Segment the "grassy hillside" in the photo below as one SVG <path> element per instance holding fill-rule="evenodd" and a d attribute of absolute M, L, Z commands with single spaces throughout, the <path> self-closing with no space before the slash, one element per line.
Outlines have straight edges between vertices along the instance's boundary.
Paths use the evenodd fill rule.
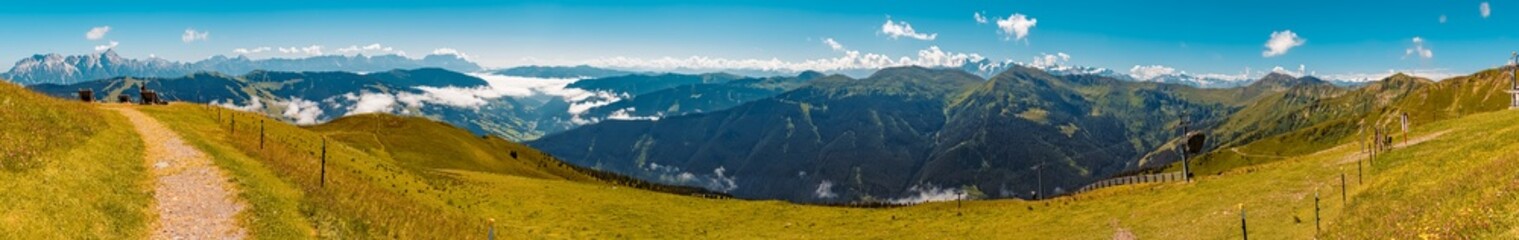
<path fill-rule="evenodd" d="M 1364 168 L 1363 180 L 1357 181 L 1355 145 L 1341 145 L 1321 152 L 1203 177 L 1194 183 L 1155 184 L 1115 188 L 1039 202 L 1012 200 L 934 203 L 902 208 L 864 209 L 795 205 L 782 202 L 708 199 L 671 195 L 609 185 L 445 169 L 437 174 L 418 175 L 399 173 L 397 178 L 421 178 L 430 187 L 444 186 L 445 190 L 420 193 L 354 197 L 372 201 L 374 197 L 403 197 L 437 211 L 410 213 L 411 218 L 376 221 L 402 225 L 433 221 L 479 223 L 485 218 L 495 218 L 504 238 L 917 238 L 922 239 L 1020 237 L 1092 239 L 1131 234 L 1140 238 L 1183 239 L 1236 238 L 1239 233 L 1238 208 L 1248 209 L 1250 233 L 1256 237 L 1302 239 L 1314 235 L 1314 194 L 1319 194 L 1325 238 L 1515 237 L 1519 217 L 1511 214 L 1519 210 L 1513 179 L 1519 179 L 1515 171 L 1492 171 L 1519 167 L 1518 146 L 1503 140 L 1519 137 L 1519 127 L 1508 123 L 1519 121 L 1519 112 L 1499 112 L 1425 125 L 1411 134 L 1428 140 L 1392 151 Z M 479 229 L 459 226 L 443 236 L 478 237 Z M 1347 198 L 1339 198 L 1340 174 L 1348 174 Z M 467 204 L 426 204 L 435 201 L 453 201 Z"/>
<path fill-rule="evenodd" d="M 147 173 L 143 162 L 142 143 L 123 116 L 100 110 L 86 104 L 55 99 L 32 93 L 16 85 L 0 82 L 0 167 L 0 235 L 2 239 L 145 238 L 154 217 L 150 212 L 151 196 Z"/>
<path fill-rule="evenodd" d="M 1409 115 L 1410 125 L 1415 126 L 1479 113 L 1507 109 L 1509 97 L 1503 90 L 1510 86 L 1508 76 L 1497 68 L 1470 75 L 1451 78 L 1437 82 L 1399 74 L 1344 93 L 1327 95 L 1296 94 L 1310 89 L 1295 89 L 1276 96 L 1266 97 L 1231 117 L 1228 121 L 1212 132 L 1216 135 L 1236 135 L 1237 141 L 1220 143 L 1218 149 L 1201 157 L 1193 168 L 1200 174 L 1215 174 L 1223 170 L 1282 159 L 1286 157 L 1316 152 L 1342 143 L 1355 142 L 1370 138 L 1372 127 L 1382 127 L 1396 135 L 1402 134 L 1398 117 L 1405 113 Z"/>
<path fill-rule="evenodd" d="M 1248 209 L 1250 235 L 1271 238 L 1304 239 L 1314 235 L 1314 194 L 1319 196 L 1325 238 L 1519 238 L 1519 181 L 1519 145 L 1507 140 L 1519 137 L 1519 111 L 1480 113 L 1444 121 L 1419 124 L 1411 134 L 1414 144 L 1388 152 L 1356 173 L 1360 156 L 1354 143 L 1338 144 L 1322 151 L 1203 176 L 1197 182 L 1124 186 L 1037 202 L 1013 200 L 932 203 L 901 208 L 867 209 L 798 205 L 781 202 L 699 198 L 661 193 L 593 181 L 542 164 L 529 149 L 495 139 L 484 139 L 432 121 L 373 115 L 313 128 L 294 127 L 252 114 L 218 110 L 195 105 L 138 107 L 164 122 L 227 169 L 251 207 L 241 221 L 257 238 L 428 238 L 483 239 L 487 219 L 494 218 L 501 238 L 911 238 L 915 239 L 986 238 L 1085 239 L 1133 235 L 1139 238 L 1184 239 L 1236 238 L 1239 233 L 1239 207 Z M 50 147 L 32 159 L 43 159 L 32 168 L 0 172 L 6 194 L 0 194 L 0 238 L 140 238 L 146 230 L 148 198 L 142 187 L 140 144 L 121 117 L 82 107 L 78 113 L 57 113 L 60 117 L 100 119 L 96 131 L 52 130 L 60 134 L 80 134 L 83 144 Z M 36 100 L 12 86 L 0 87 L 0 103 L 28 101 L 63 106 L 82 106 L 54 100 Z M 328 138 L 326 177 L 322 181 L 320 157 L 322 137 Z M 1341 173 L 1348 177 L 1347 198 L 1339 197 Z M 445 144 L 409 144 L 405 138 L 428 139 Z M 257 133 L 261 122 L 268 135 L 261 147 Z M 449 158 L 422 158 L 430 153 Z M 35 122 L 29 126 L 56 126 Z"/>
<path fill-rule="evenodd" d="M 479 136 L 443 123 L 415 117 L 402 117 L 378 114 L 367 114 L 342 118 L 310 129 L 315 131 L 370 155 L 400 163 L 412 169 L 446 169 L 478 171 L 542 179 L 563 179 L 588 183 L 594 179 L 559 165 L 557 161 L 538 151 L 519 144 L 511 143 L 495 137 Z"/>
<path fill-rule="evenodd" d="M 228 171 L 244 191 L 241 197 L 249 201 L 253 210 L 241 217 L 255 237 L 279 239 L 316 237 L 401 238 L 433 238 L 481 232 L 489 215 L 479 213 L 480 206 L 490 200 L 468 183 L 467 175 L 520 178 L 590 186 L 619 186 L 625 189 L 644 188 L 680 194 L 707 194 L 696 189 L 659 186 L 627 178 L 603 174 L 563 164 L 535 150 L 496 138 L 483 138 L 443 123 L 420 118 L 383 115 L 361 115 L 340 119 L 324 125 L 305 128 L 290 125 L 254 114 L 197 105 L 174 104 L 167 106 L 148 106 L 139 108 L 164 122 L 198 148 L 213 156 L 217 164 Z M 322 143 L 326 138 L 325 183 L 322 174 Z M 259 132 L 261 126 L 265 135 L 261 145 Z M 515 194 L 526 189 L 510 189 Z M 660 193 L 638 190 L 651 195 Z"/>

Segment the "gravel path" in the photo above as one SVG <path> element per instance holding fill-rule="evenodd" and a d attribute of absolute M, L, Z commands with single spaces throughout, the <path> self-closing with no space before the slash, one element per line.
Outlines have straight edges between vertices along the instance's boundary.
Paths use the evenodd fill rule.
<path fill-rule="evenodd" d="M 158 216 L 152 239 L 245 239 L 248 232 L 237 224 L 236 215 L 247 207 L 237 201 L 234 191 L 221 170 L 214 165 L 206 155 L 185 142 L 175 133 L 153 118 L 130 107 L 112 107 L 124 115 L 135 125 L 135 129 L 145 142 L 146 162 L 152 170 L 155 178 L 154 190 L 155 206 Z"/>

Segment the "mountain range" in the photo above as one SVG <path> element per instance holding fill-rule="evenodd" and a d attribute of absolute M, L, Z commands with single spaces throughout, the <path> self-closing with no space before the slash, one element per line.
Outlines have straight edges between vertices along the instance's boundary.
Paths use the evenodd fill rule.
<path fill-rule="evenodd" d="M 576 66 L 522 66 L 492 71 L 493 73 L 506 76 L 512 76 L 542 78 L 577 79 L 613 77 L 615 76 L 632 75 L 634 72 L 609 69 L 593 67 L 585 65 L 578 65 Z"/>
<path fill-rule="evenodd" d="M 480 134 L 490 134 L 517 141 L 534 139 L 540 136 L 606 120 L 625 119 L 650 119 L 719 110 L 800 87 L 808 80 L 820 77 L 821 73 L 811 72 L 791 77 L 753 78 L 727 74 L 686 75 L 682 74 L 632 75 L 571 81 L 530 78 L 504 79 L 491 75 L 465 74 L 438 68 L 424 68 L 366 73 L 336 72 L 290 72 L 255 70 L 242 75 L 229 75 L 213 72 L 199 72 L 177 77 L 119 77 L 68 84 L 34 84 L 28 88 L 65 98 L 74 98 L 77 90 L 92 89 L 98 99 L 110 99 L 123 94 L 135 98 L 141 86 L 157 91 L 166 100 L 216 104 L 247 111 L 262 112 L 297 124 L 316 124 L 343 116 L 365 113 L 387 113 L 422 116 L 450 123 Z"/>
<path fill-rule="evenodd" d="M 85 81 L 118 77 L 179 77 L 198 72 L 218 72 L 232 74 L 241 74 L 256 70 L 277 71 L 330 71 L 371 72 L 432 67 L 464 72 L 472 72 L 482 70 L 480 66 L 457 55 L 430 55 L 417 59 L 396 55 L 362 56 L 327 55 L 293 59 L 250 59 L 244 56 L 229 57 L 220 55 L 196 62 L 177 62 L 156 58 L 141 60 L 120 57 L 112 48 L 95 54 L 68 56 L 57 54 L 39 54 L 19 60 L 10 70 L 0 75 L 0 77 L 22 85 L 49 83 L 58 84 L 70 84 Z"/>
<path fill-rule="evenodd" d="M 957 69 L 933 69 L 905 67 L 884 69 L 862 80 L 836 74 L 815 80 L 802 88 L 719 111 L 664 118 L 606 121 L 550 135 L 527 143 L 572 163 L 668 183 L 701 186 L 743 198 L 776 199 L 804 202 L 907 202 L 955 193 L 971 193 L 985 197 L 1033 197 L 1067 192 L 1089 182 L 1127 172 L 1162 167 L 1177 159 L 1173 150 L 1165 147 L 1179 135 L 1174 126 L 1184 117 L 1195 123 L 1194 129 L 1206 129 L 1220 123 L 1261 96 L 1285 93 L 1274 80 L 1239 88 L 1211 89 L 1150 82 L 1135 82 L 1094 75 L 1054 75 L 1036 68 L 1016 67 L 987 80 Z M 1292 78 L 1280 84 L 1306 84 L 1314 81 L 1274 73 L 1266 79 Z"/>
<path fill-rule="evenodd" d="M 66 85 L 38 84 L 29 87 L 59 97 L 72 97 L 77 89 L 94 89 L 99 100 L 118 94 L 135 95 L 139 85 L 158 91 L 166 99 L 216 104 L 275 116 L 294 123 L 313 124 L 348 115 L 374 112 L 421 116 L 449 123 L 471 131 L 523 142 L 576 164 L 668 184 L 697 186 L 746 198 L 779 199 L 803 202 L 875 202 L 912 201 L 958 191 L 975 191 L 986 197 L 1028 197 L 1063 193 L 1087 183 L 1119 174 L 1165 166 L 1178 158 L 1167 146 L 1175 137 L 1174 126 L 1183 115 L 1197 123 L 1197 129 L 1250 123 L 1228 118 L 1265 101 L 1280 102 L 1286 98 L 1269 98 L 1302 85 L 1322 85 L 1342 91 L 1315 78 L 1272 74 L 1245 87 L 1220 89 L 1151 82 L 1139 82 L 1090 73 L 1058 75 L 1042 69 L 1017 66 L 987 80 L 959 69 L 888 68 L 862 79 L 810 71 L 793 76 L 756 78 L 727 74 L 633 74 L 579 80 L 503 79 L 436 68 L 365 73 L 253 71 L 241 76 L 204 72 L 169 78 L 119 77 Z M 1218 141 L 1230 143 L 1262 138 L 1281 131 L 1223 128 Z M 536 76 L 584 69 L 565 68 L 524 73 Z M 516 84 L 541 84 L 549 80 L 558 87 L 511 88 Z"/>
<path fill-rule="evenodd" d="M 1389 102 L 1346 109 L 1354 104 L 1409 96 L 1414 92 L 1387 90 L 1424 85 L 1403 74 L 1359 88 L 1348 88 L 1326 80 L 1272 73 L 1258 80 L 1231 81 L 1228 85 L 1206 85 L 1188 75 L 1160 76 L 1142 80 L 1109 69 L 1055 66 L 1034 67 L 1012 64 L 989 79 L 962 68 L 897 67 L 879 70 L 864 78 L 810 71 L 791 76 L 749 77 L 724 73 L 685 74 L 628 72 L 590 67 L 524 67 L 469 74 L 442 68 L 399 69 L 373 72 L 250 70 L 241 76 L 205 71 L 167 77 L 115 77 L 69 84 L 33 84 L 29 88 L 70 99 L 78 89 L 94 89 L 99 100 L 122 94 L 134 96 L 139 85 L 159 91 L 166 99 L 216 104 L 271 115 L 294 123 L 313 124 L 354 114 L 385 113 L 420 116 L 453 124 L 472 132 L 525 142 L 574 164 L 668 184 L 696 186 L 745 198 L 831 203 L 858 202 L 907 202 L 973 192 L 975 196 L 1033 198 L 1067 193 L 1095 180 L 1169 167 L 1179 158 L 1174 150 L 1179 119 L 1188 119 L 1190 129 L 1210 135 L 1208 150 L 1245 147 L 1305 129 L 1331 129 L 1343 137 L 1343 122 L 1366 109 L 1391 106 Z M 175 68 L 173 62 L 124 60 L 109 51 L 93 57 L 73 57 L 71 63 L 133 63 L 84 65 L 101 73 Z M 298 68 L 303 60 L 255 60 L 215 57 L 194 66 L 253 65 Z M 322 59 L 344 61 L 358 58 L 334 56 Z M 1230 156 L 1211 154 L 1204 159 L 1226 159 Z"/>

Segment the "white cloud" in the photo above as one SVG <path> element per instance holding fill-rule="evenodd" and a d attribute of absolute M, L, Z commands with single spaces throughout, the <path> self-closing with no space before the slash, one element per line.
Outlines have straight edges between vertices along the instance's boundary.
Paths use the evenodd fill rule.
<path fill-rule="evenodd" d="M 1448 69 L 1438 68 L 1433 69 L 1389 69 L 1384 72 L 1360 73 L 1346 73 L 1330 74 L 1322 76 L 1324 78 L 1345 81 L 1362 82 L 1382 80 L 1398 73 L 1402 73 L 1407 75 L 1425 78 L 1437 81 L 1453 77 L 1464 75 L 1464 74 L 1452 72 Z"/>
<path fill-rule="evenodd" d="M 572 115 L 571 122 L 578 124 L 588 124 L 597 122 L 601 119 L 587 119 L 581 118 L 582 114 L 593 108 L 607 105 L 627 97 L 610 92 L 594 92 L 576 88 L 567 88 L 568 85 L 580 79 L 552 79 L 506 76 L 491 74 L 471 73 L 470 75 L 485 80 L 489 87 L 465 88 L 452 87 L 434 88 L 418 88 L 424 91 L 421 95 L 414 95 L 403 94 L 397 98 L 408 105 L 418 105 L 422 103 L 442 104 L 458 107 L 476 107 L 488 103 L 485 101 L 502 97 L 552 96 L 561 98 L 570 104 L 566 112 Z"/>
<path fill-rule="evenodd" d="M 283 47 L 277 48 L 278 52 L 289 54 L 302 54 L 314 56 L 323 55 L 323 47 L 319 45 L 312 45 L 305 47 L 288 47 L 290 48 Z"/>
<path fill-rule="evenodd" d="M 860 69 L 875 69 L 904 66 L 943 67 L 960 67 L 972 62 L 982 61 L 986 58 L 976 53 L 960 53 L 944 51 L 937 46 L 932 46 L 918 51 L 916 58 L 907 56 L 895 57 L 882 54 L 864 53 L 853 50 L 844 51 L 842 56 L 834 58 L 815 59 L 799 61 L 784 61 L 777 59 L 732 59 L 701 56 L 692 56 L 684 58 L 665 57 L 652 59 L 621 57 L 600 58 L 581 62 L 580 64 L 612 68 L 648 70 L 667 70 L 684 69 L 707 70 L 750 70 L 799 72 L 808 70 L 825 71 Z"/>
<path fill-rule="evenodd" d="M 107 50 L 112 49 L 118 46 L 120 44 L 116 41 L 109 41 L 108 44 L 104 45 L 98 45 L 94 47 L 95 52 L 96 51 L 103 51 Z"/>
<path fill-rule="evenodd" d="M 571 104 L 566 111 L 572 115 L 571 123 L 582 125 L 598 122 L 601 119 L 588 119 L 582 118 L 583 113 L 597 107 L 605 106 L 623 99 L 627 97 L 610 92 L 588 92 L 588 94 L 574 97 L 565 97 L 565 100 Z"/>
<path fill-rule="evenodd" d="M 287 102 L 286 107 L 283 113 L 283 116 L 293 119 L 297 125 L 307 125 L 316 124 L 323 113 L 322 109 L 318 107 L 318 103 L 300 98 L 294 98 Z"/>
<path fill-rule="evenodd" d="M 240 48 L 234 49 L 233 52 L 239 54 L 254 54 L 271 51 L 273 49 L 269 47 L 257 47 L 255 48 L 250 49 Z"/>
<path fill-rule="evenodd" d="M 99 40 L 104 38 L 107 33 L 111 30 L 111 26 L 102 26 L 96 27 L 90 29 L 85 35 L 87 40 Z"/>
<path fill-rule="evenodd" d="M 230 109 L 246 112 L 256 112 L 260 111 L 264 109 L 264 105 L 259 97 L 255 97 L 257 96 L 251 98 L 248 105 L 238 105 L 234 103 L 236 102 L 231 100 L 224 102 L 219 101 L 221 100 L 213 100 L 210 104 L 215 106 L 219 106 Z"/>
<path fill-rule="evenodd" d="M 196 41 L 202 41 L 207 40 L 209 36 L 209 32 L 201 32 L 197 31 L 192 28 L 187 28 L 184 32 L 181 37 L 182 42 L 186 43 L 190 43 Z"/>
<path fill-rule="evenodd" d="M 439 48 L 432 51 L 431 55 L 453 55 L 466 60 L 470 59 L 469 55 L 452 48 Z"/>
<path fill-rule="evenodd" d="M 973 16 L 975 21 L 979 24 L 984 24 L 989 23 L 989 21 L 982 12 L 975 12 Z"/>
<path fill-rule="evenodd" d="M 1262 52 L 1262 57 L 1273 57 L 1285 54 L 1292 48 L 1305 44 L 1306 39 L 1301 38 L 1295 33 L 1290 30 L 1272 32 L 1271 37 L 1265 44 L 1266 50 Z"/>
<path fill-rule="evenodd" d="M 659 120 L 662 116 L 662 114 L 657 115 L 653 116 L 636 116 L 632 115 L 631 111 L 636 111 L 636 108 L 630 107 L 628 108 L 620 109 L 614 112 L 607 116 L 607 119 L 614 120 L 650 120 L 655 121 Z"/>
<path fill-rule="evenodd" d="M 367 113 L 388 113 L 392 111 L 397 101 L 396 97 L 392 95 L 384 93 L 377 93 L 363 92 L 359 94 L 348 93 L 341 96 L 344 98 L 355 102 L 349 109 L 345 116 Z"/>
<path fill-rule="evenodd" d="M 951 188 L 941 188 L 931 184 L 927 185 L 914 185 L 907 190 L 913 195 L 901 198 L 890 200 L 890 202 L 901 204 L 914 204 L 928 202 L 934 202 L 951 201 L 963 198 L 967 196 L 964 190 Z"/>
<path fill-rule="evenodd" d="M 1030 66 L 1038 68 L 1045 68 L 1063 65 L 1070 60 L 1070 55 L 1062 52 L 1058 52 L 1055 54 L 1041 54 L 1040 56 L 1036 56 Z"/>
<path fill-rule="evenodd" d="M 1170 67 L 1159 65 L 1148 65 L 1150 66 L 1135 65 L 1130 70 L 1130 76 L 1131 76 L 1138 80 L 1147 81 L 1162 76 L 1173 75 L 1179 72 L 1175 69 Z"/>
<path fill-rule="evenodd" d="M 1230 81 L 1250 80 L 1250 70 L 1247 68 L 1244 72 L 1237 74 L 1206 73 L 1194 75 L 1197 77 L 1205 79 L 1214 79 Z"/>
<path fill-rule="evenodd" d="M 1412 40 L 1412 47 L 1406 49 L 1404 58 L 1406 58 L 1411 55 L 1419 57 L 1425 59 L 1430 59 L 1433 57 L 1433 53 L 1431 49 L 1424 47 L 1425 40 L 1420 37 L 1415 36 Z"/>
<path fill-rule="evenodd" d="M 1491 14 L 1491 8 L 1489 3 L 1487 2 L 1481 2 L 1479 6 L 1479 10 L 1483 18 L 1488 18 Z"/>
<path fill-rule="evenodd" d="M 1005 40 L 1024 40 L 1028 34 L 1030 29 L 1036 26 L 1038 20 L 1019 13 L 1015 13 L 1004 19 L 998 19 L 996 22 L 999 32 L 1003 34 Z"/>
<path fill-rule="evenodd" d="M 1447 23 L 1447 19 L 1448 20 L 1446 15 L 1443 14 L 1439 16 L 1439 23 Z"/>
<path fill-rule="evenodd" d="M 714 182 L 716 187 L 711 189 L 723 192 L 729 192 L 739 187 L 736 185 L 735 176 L 729 176 L 726 174 L 725 167 L 720 166 L 713 171 L 715 175 Z"/>
<path fill-rule="evenodd" d="M 906 37 L 921 40 L 930 41 L 935 39 L 937 35 L 936 33 L 918 33 L 908 22 L 902 21 L 894 22 L 888 17 L 886 21 L 882 26 L 880 32 L 887 35 L 890 39 L 896 39 L 900 37 Z"/>
<path fill-rule="evenodd" d="M 352 53 L 363 54 L 367 53 L 373 55 L 393 54 L 397 55 L 406 56 L 404 51 L 395 50 L 393 47 L 386 46 L 376 43 L 362 46 L 353 45 L 335 50 L 341 54 L 348 54 Z"/>
<path fill-rule="evenodd" d="M 832 38 L 826 38 L 822 41 L 832 49 L 832 50 L 837 51 L 844 51 L 846 50 L 843 45 L 836 41 Z"/>
<path fill-rule="evenodd" d="M 1299 71 L 1292 71 L 1281 66 L 1275 66 L 1270 72 L 1284 74 L 1295 77 L 1300 77 L 1304 76 L 1305 65 L 1300 65 Z"/>
<path fill-rule="evenodd" d="M 833 192 L 832 187 L 833 187 L 833 183 L 827 180 L 823 180 L 818 186 L 814 192 L 814 197 L 825 199 L 829 199 L 837 197 L 837 194 Z"/>
<path fill-rule="evenodd" d="M 703 174 L 699 176 L 689 172 L 682 171 L 679 167 L 673 166 L 662 166 L 656 163 L 650 163 L 646 166 L 640 166 L 645 170 L 659 174 L 659 181 L 687 185 L 696 185 L 710 190 L 722 192 L 729 192 L 737 188 L 735 176 L 728 176 L 724 167 L 719 167 L 713 170 L 713 174 Z"/>

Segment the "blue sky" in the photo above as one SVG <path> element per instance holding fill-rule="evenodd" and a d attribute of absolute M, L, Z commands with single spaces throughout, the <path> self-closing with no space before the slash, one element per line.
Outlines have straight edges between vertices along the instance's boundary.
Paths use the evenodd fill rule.
<path fill-rule="evenodd" d="M 194 61 L 214 55 L 245 55 L 256 58 L 309 56 L 320 45 L 322 54 L 381 54 L 403 51 L 414 58 L 445 48 L 461 52 L 489 67 L 504 67 L 533 64 L 565 65 L 587 63 L 616 66 L 665 66 L 673 64 L 824 66 L 859 64 L 834 62 L 853 51 L 860 55 L 879 55 L 881 59 L 919 58 L 919 52 L 936 47 L 947 55 L 972 54 L 991 59 L 1031 62 L 1038 56 L 1066 53 L 1064 64 L 1112 68 L 1126 73 L 1137 65 L 1162 67 L 1141 69 L 1147 71 L 1171 69 L 1190 73 L 1239 74 L 1249 67 L 1255 75 L 1278 66 L 1329 76 L 1379 76 L 1393 69 L 1431 74 L 1464 74 L 1505 63 L 1508 53 L 1518 49 L 1519 3 L 1477 1 L 939 1 L 492 1 L 199 1 L 71 2 L 33 1 L 10 3 L 0 11 L 0 27 L 11 33 L 0 41 L 0 62 L 41 53 L 85 54 L 116 41 L 115 51 L 129 57 L 155 56 L 178 61 Z M 1016 14 L 1035 22 L 1020 39 L 999 26 L 998 22 Z M 1297 36 L 1284 40 L 1276 54 L 1264 54 L 1274 34 L 1288 31 Z M 887 24 L 912 27 L 919 36 L 889 34 Z M 108 26 L 99 39 L 87 38 L 87 31 Z M 974 14 L 982 13 L 987 21 L 979 24 Z M 831 49 L 828 38 L 843 48 Z M 340 51 L 351 46 L 361 51 Z"/>

